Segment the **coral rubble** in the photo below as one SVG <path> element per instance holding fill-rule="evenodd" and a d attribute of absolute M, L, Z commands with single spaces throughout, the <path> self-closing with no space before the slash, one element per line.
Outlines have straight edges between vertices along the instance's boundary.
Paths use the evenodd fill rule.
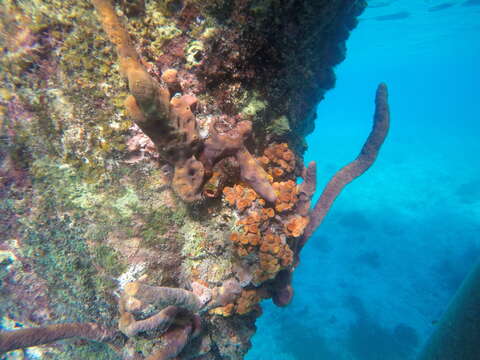
<path fill-rule="evenodd" d="M 261 315 L 260 301 L 271 298 L 277 306 L 288 306 L 293 296 L 292 278 L 301 251 L 344 186 L 367 170 L 373 164 L 390 126 L 385 84 L 378 87 L 373 130 L 357 159 L 336 173 L 312 210 L 310 204 L 316 188 L 316 162 L 303 166 L 304 137 L 313 130 L 315 107 L 335 82 L 333 67 L 345 57 L 345 41 L 366 4 L 363 0 L 346 1 L 208 0 L 94 0 L 85 3 L 72 0 L 6 0 L 0 3 L 0 65 L 3 70 L 0 88 L 0 198 L 0 231 L 5 237 L 0 244 L 1 326 L 8 329 L 0 333 L 0 353 L 42 344 L 37 349 L 45 358 L 164 359 L 242 359 L 248 350 L 256 318 Z M 92 340 L 80 342 L 54 342 L 68 337 Z"/>

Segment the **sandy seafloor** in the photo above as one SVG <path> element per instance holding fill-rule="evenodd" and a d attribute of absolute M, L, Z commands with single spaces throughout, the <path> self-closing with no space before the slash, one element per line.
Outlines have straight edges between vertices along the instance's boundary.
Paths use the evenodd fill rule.
<path fill-rule="evenodd" d="M 337 67 L 337 85 L 319 106 L 315 132 L 308 138 L 309 148 L 305 161 L 317 160 L 321 188 L 337 170 L 356 156 L 371 127 L 375 86 L 383 80 L 389 84 L 392 121 L 390 134 L 374 167 L 348 187 L 337 200 L 322 226 L 303 251 L 301 264 L 295 273 L 294 286 L 296 291 L 293 303 L 285 309 L 275 308 L 270 301 L 264 302 L 264 315 L 257 322 L 258 328 L 248 360 L 338 359 L 361 360 L 405 360 L 413 358 L 469 269 L 480 255 L 480 37 L 480 0 L 446 1 L 442 2 L 418 0 L 379 1 L 372 1 L 347 44 L 347 60 Z M 378 17 L 393 14 L 393 20 Z"/>

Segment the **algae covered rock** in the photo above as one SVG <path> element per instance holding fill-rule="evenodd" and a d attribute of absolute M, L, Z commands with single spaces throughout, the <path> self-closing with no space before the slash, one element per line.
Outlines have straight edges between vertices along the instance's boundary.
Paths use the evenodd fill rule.
<path fill-rule="evenodd" d="M 64 341 L 7 353 L 7 358 L 24 355 L 50 359 L 155 359 L 242 359 L 249 349 L 261 300 L 278 296 L 295 265 L 296 248 L 309 220 L 307 213 L 314 190 L 304 191 L 295 181 L 306 174 L 302 159 L 305 136 L 313 130 L 316 105 L 335 82 L 333 67 L 345 57 L 345 42 L 365 5 L 364 1 L 276 0 L 137 0 L 131 1 L 7 0 L 0 2 L 0 135 L 0 315 L 0 328 L 7 330 L 38 327 L 52 331 L 48 326 L 57 323 L 101 324 L 114 334 L 104 343 L 85 341 Z M 71 335 L 90 340 L 108 339 L 85 332 L 86 326 Z M 10 347 L 0 333 L 0 353 Z M 132 283 L 146 293 L 132 295 Z M 156 295 L 148 297 L 145 289 L 157 289 Z M 185 295 L 196 306 L 185 306 Z M 167 305 L 178 309 L 164 312 Z"/>

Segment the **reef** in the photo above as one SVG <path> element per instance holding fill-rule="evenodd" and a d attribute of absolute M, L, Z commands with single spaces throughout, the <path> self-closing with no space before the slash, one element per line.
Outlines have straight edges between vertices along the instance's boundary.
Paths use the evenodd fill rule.
<path fill-rule="evenodd" d="M 304 166 L 305 136 L 314 129 L 315 108 L 335 82 L 333 67 L 345 58 L 345 41 L 367 3 L 363 1 L 191 0 L 93 0 L 89 3 L 70 0 L 5 0 L 0 5 L 0 65 L 2 69 L 0 92 L 0 198 L 0 274 L 1 294 L 0 353 L 56 359 L 96 358 L 113 359 L 242 359 L 248 351 L 262 300 L 271 299 L 277 306 L 287 306 L 293 298 L 292 276 L 300 261 L 300 251 L 318 227 L 342 189 L 372 165 L 388 132 L 389 116 L 386 85 L 378 85 L 373 129 L 358 157 L 335 174 L 312 209 L 311 202 L 316 190 L 316 162 Z"/>

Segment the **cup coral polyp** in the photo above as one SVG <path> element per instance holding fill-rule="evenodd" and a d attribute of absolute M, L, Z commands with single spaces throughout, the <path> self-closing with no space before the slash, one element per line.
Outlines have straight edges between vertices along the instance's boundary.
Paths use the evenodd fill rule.
<path fill-rule="evenodd" d="M 284 225 L 284 229 L 286 234 L 297 238 L 301 236 L 304 232 L 307 225 L 308 225 L 309 219 L 308 217 L 303 217 L 299 215 L 293 215 L 287 219 L 287 221 Z"/>
<path fill-rule="evenodd" d="M 277 195 L 277 199 L 275 205 L 276 211 L 281 213 L 290 210 L 294 208 L 298 199 L 297 196 L 297 186 L 293 180 L 289 180 L 282 182 L 277 182 L 273 183 L 273 187 Z"/>

